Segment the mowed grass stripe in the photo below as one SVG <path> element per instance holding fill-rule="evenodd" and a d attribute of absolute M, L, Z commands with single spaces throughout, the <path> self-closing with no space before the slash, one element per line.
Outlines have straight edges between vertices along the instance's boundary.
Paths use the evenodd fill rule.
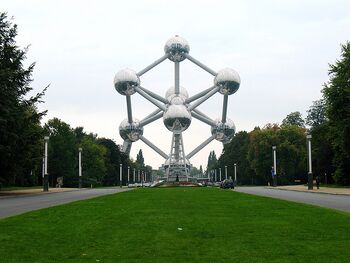
<path fill-rule="evenodd" d="M 172 188 L 170 189 L 141 189 L 92 199 L 36 211 L 13 217 L 0 220 L 0 262 L 328 262 L 350 262 L 350 214 L 322 208 L 263 197 L 254 196 L 230 191 L 211 188 Z"/>

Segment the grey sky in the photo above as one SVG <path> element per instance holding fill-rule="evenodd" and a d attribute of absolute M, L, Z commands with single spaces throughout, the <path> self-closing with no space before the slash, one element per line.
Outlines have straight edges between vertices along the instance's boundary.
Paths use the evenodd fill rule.
<path fill-rule="evenodd" d="M 138 71 L 163 55 L 164 43 L 176 33 L 188 40 L 191 49 L 190 54 L 215 70 L 230 67 L 239 72 L 241 79 L 241 87 L 237 93 L 229 97 L 228 117 L 234 121 L 238 130 L 250 130 L 257 126 L 262 126 L 269 122 L 278 123 L 291 111 L 300 111 L 304 116 L 312 101 L 320 98 L 322 85 L 328 80 L 328 63 L 333 63 L 339 56 L 341 44 L 350 39 L 350 1 L 271 1 L 163 1 L 159 0 L 143 1 L 28 1 L 4 0 L 1 8 L 14 18 L 19 27 L 18 44 L 22 46 L 30 45 L 27 62 L 36 62 L 33 86 L 36 92 L 51 83 L 41 109 L 48 109 L 47 119 L 57 117 L 73 126 L 83 126 L 86 131 L 114 139 L 118 143 L 122 143 L 118 130 L 119 123 L 126 117 L 126 99 L 114 90 L 113 77 L 117 71 L 126 67 Z M 162 95 L 173 83 L 173 65 L 169 60 L 165 62 L 140 78 L 143 86 Z M 181 63 L 181 85 L 187 89 L 190 95 L 209 87 L 213 82 L 213 77 L 187 61 Z M 190 128 L 184 133 L 185 151 L 189 152 L 211 135 L 209 127 L 194 119 Z M 169 152 L 171 135 L 163 125 L 161 119 L 145 128 L 144 135 L 164 151 Z M 138 149 L 143 148 L 146 162 L 156 168 L 164 160 L 141 142 L 133 143 L 131 157 L 135 158 Z M 141 119 L 153 110 L 154 106 L 138 95 L 132 95 L 134 117 Z M 218 93 L 199 108 L 213 118 L 221 117 L 222 96 Z M 201 163 L 205 167 L 209 151 L 214 149 L 219 156 L 223 146 L 218 142 L 213 142 L 191 160 L 198 167 Z"/>

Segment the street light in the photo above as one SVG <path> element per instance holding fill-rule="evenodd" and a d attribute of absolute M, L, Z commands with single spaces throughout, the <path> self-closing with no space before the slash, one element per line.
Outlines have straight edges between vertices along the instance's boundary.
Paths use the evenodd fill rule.
<path fill-rule="evenodd" d="M 308 169 L 309 167 L 308 176 L 308 190 L 313 190 L 313 182 L 312 165 L 311 147 L 311 142 L 312 136 L 311 134 L 307 134 L 306 139 L 307 139 L 308 155 Z"/>
<path fill-rule="evenodd" d="M 79 150 L 79 189 L 83 188 L 82 187 L 82 154 L 81 156 L 82 152 L 82 148 L 80 146 L 78 150 Z"/>
<path fill-rule="evenodd" d="M 228 175 L 227 172 L 227 166 L 225 166 L 225 179 L 229 178 L 226 176 Z"/>
<path fill-rule="evenodd" d="M 43 191 L 48 191 L 48 168 L 48 146 L 49 136 L 45 136 L 44 139 L 45 144 L 44 153 L 44 169 L 43 186 Z"/>
<path fill-rule="evenodd" d="M 120 188 L 122 188 L 122 164 L 120 164 L 120 174 L 119 178 L 120 184 Z"/>
<path fill-rule="evenodd" d="M 273 154 L 273 162 L 274 164 L 272 176 L 273 178 L 273 186 L 276 187 L 277 185 L 277 175 L 276 160 L 276 146 L 272 146 Z"/>
<path fill-rule="evenodd" d="M 128 175 L 127 181 L 128 179 L 127 183 L 129 184 L 130 180 L 130 168 L 128 165 L 128 172 L 127 177 Z"/>
<path fill-rule="evenodd" d="M 220 182 L 222 181 L 222 174 L 221 167 L 219 168 Z"/>
<path fill-rule="evenodd" d="M 234 185 L 236 185 L 237 179 L 237 165 L 238 164 L 234 163 Z"/>

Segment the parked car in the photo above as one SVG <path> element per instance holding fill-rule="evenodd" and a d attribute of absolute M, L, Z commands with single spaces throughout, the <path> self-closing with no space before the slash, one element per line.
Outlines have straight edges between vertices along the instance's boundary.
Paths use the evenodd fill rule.
<path fill-rule="evenodd" d="M 234 189 L 234 183 L 232 179 L 224 179 L 226 180 L 222 181 L 220 187 L 224 189 Z"/>

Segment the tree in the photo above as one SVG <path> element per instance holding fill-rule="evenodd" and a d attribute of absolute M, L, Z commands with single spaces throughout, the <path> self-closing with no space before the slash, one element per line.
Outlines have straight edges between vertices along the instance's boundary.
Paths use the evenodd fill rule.
<path fill-rule="evenodd" d="M 140 148 L 138 155 L 137 153 L 136 162 L 138 164 L 139 168 L 143 168 L 145 166 L 144 161 L 144 159 L 143 154 L 141 149 Z"/>
<path fill-rule="evenodd" d="M 350 185 L 350 42 L 345 43 L 342 47 L 340 59 L 330 66 L 329 74 L 330 78 L 329 82 L 324 86 L 323 93 L 326 105 L 326 115 L 329 120 L 329 135 L 331 139 L 334 152 L 334 161 L 335 171 L 334 178 L 337 183 L 344 185 Z"/>
<path fill-rule="evenodd" d="M 326 111 L 325 99 L 321 99 L 319 100 L 314 101 L 310 108 L 307 112 L 308 114 L 306 120 L 306 124 L 312 127 L 316 127 L 321 125 L 327 122 Z"/>
<path fill-rule="evenodd" d="M 48 121 L 45 125 L 46 134 L 50 136 L 49 145 L 48 171 L 51 182 L 54 186 L 58 177 L 64 177 L 64 184 L 70 186 L 75 186 L 78 181 L 77 161 L 78 149 L 75 134 L 72 128 L 66 123 L 57 118 L 55 118 Z M 85 149 L 83 149 L 83 157 L 84 155 Z"/>
<path fill-rule="evenodd" d="M 18 185 L 33 184 L 41 166 L 43 132 L 40 125 L 40 120 L 46 112 L 38 112 L 36 106 L 40 101 L 46 89 L 42 92 L 28 98 L 28 94 L 32 89 L 30 86 L 34 63 L 25 68 L 22 64 L 26 58 L 27 49 L 20 49 L 16 44 L 15 38 L 17 35 L 17 26 L 7 19 L 7 13 L 0 13 L 0 93 L 1 95 L 0 106 L 0 183 L 7 185 Z"/>
<path fill-rule="evenodd" d="M 305 127 L 305 123 L 302 117 L 300 112 L 298 111 L 294 112 L 293 112 L 287 115 L 285 119 L 283 119 L 282 124 L 282 126 L 291 125 L 293 125 L 301 127 Z"/>

